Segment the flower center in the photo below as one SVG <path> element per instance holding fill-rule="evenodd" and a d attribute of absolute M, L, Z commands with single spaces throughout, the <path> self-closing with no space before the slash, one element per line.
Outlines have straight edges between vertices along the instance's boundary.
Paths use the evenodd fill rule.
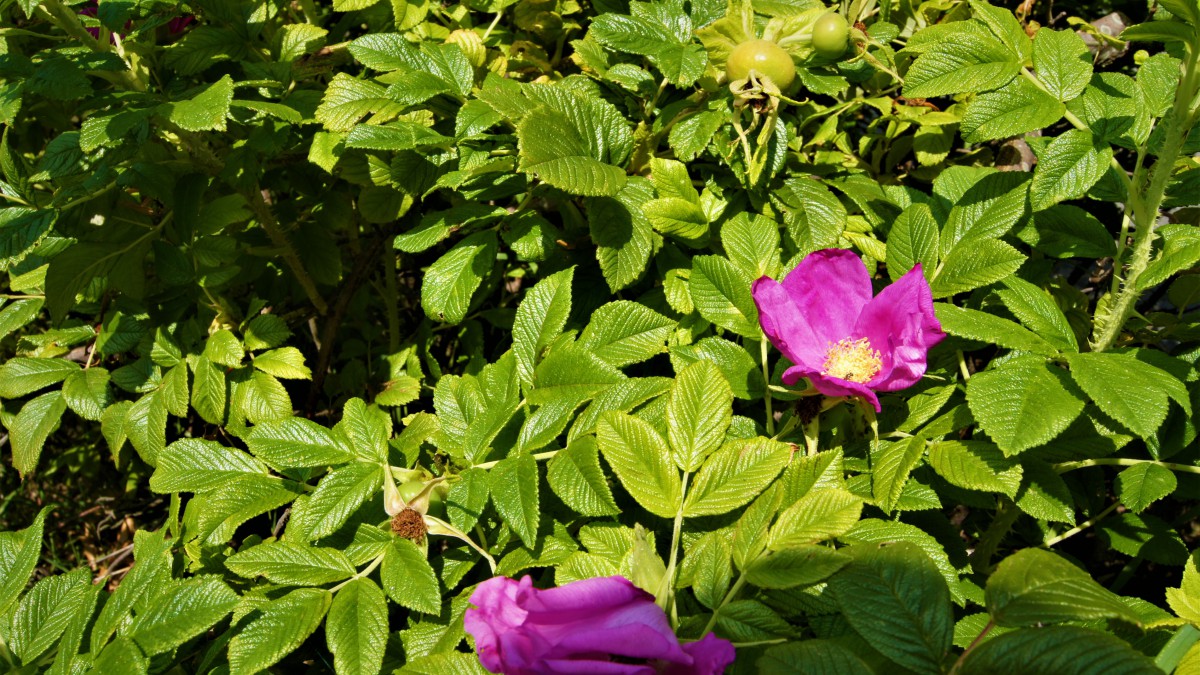
<path fill-rule="evenodd" d="M 409 508 L 405 508 L 394 516 L 391 523 L 391 528 L 395 534 L 419 544 L 423 542 L 427 531 L 427 527 L 424 522 L 424 517 L 416 510 Z"/>
<path fill-rule="evenodd" d="M 821 374 L 852 382 L 865 383 L 872 379 L 882 368 L 881 353 L 872 349 L 868 338 L 855 339 L 845 338 L 836 343 L 829 343 L 829 345 Z"/>

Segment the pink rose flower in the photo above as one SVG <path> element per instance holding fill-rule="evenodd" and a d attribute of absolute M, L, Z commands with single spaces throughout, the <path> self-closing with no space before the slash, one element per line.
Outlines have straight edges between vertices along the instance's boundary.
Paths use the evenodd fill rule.
<path fill-rule="evenodd" d="M 859 257 L 847 250 L 825 249 L 809 254 L 780 284 L 767 276 L 756 280 L 751 289 L 759 313 L 761 326 L 772 344 L 794 364 L 781 377 L 789 386 L 806 377 L 817 391 L 830 397 L 862 397 L 873 405 L 877 413 L 881 410 L 876 392 L 896 391 L 914 385 L 926 371 L 928 350 L 946 337 L 933 310 L 932 293 L 919 264 L 873 298 L 870 276 Z"/>
<path fill-rule="evenodd" d="M 480 661 L 489 671 L 506 675 L 599 674 L 640 675 L 720 675 L 736 656 L 732 644 L 709 633 L 700 641 L 681 645 L 654 598 L 621 576 L 585 579 L 547 590 L 535 589 L 528 575 L 519 581 L 497 576 L 480 584 L 469 599 L 473 606 L 464 615 L 465 630 L 474 637 Z"/>

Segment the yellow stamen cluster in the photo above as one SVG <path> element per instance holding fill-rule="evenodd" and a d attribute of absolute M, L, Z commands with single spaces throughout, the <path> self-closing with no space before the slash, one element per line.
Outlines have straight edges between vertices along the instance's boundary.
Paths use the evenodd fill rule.
<path fill-rule="evenodd" d="M 872 349 L 869 341 L 866 337 L 855 340 L 844 338 L 835 344 L 830 342 L 821 374 L 852 382 L 867 383 L 882 369 L 881 352 Z"/>

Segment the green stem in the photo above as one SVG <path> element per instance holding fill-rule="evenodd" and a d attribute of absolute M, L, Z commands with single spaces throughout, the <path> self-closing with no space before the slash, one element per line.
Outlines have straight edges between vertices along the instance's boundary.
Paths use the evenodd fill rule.
<path fill-rule="evenodd" d="M 370 565 L 354 575 L 350 578 L 338 584 L 329 590 L 331 594 L 338 592 L 339 590 L 353 581 L 363 578 L 371 574 L 381 563 L 384 558 L 384 554 L 379 554 L 370 564 Z"/>
<path fill-rule="evenodd" d="M 990 619 L 981 631 L 954 663 L 952 667 L 949 671 L 950 675 L 956 675 L 960 670 L 967 657 L 981 642 L 994 627 L 994 624 Z"/>
<path fill-rule="evenodd" d="M 1048 548 L 1052 547 L 1065 540 L 1076 535 L 1093 526 L 1098 522 L 1109 515 L 1119 506 L 1120 502 L 1114 502 L 1103 510 L 1077 526 L 1059 535 L 1050 538 L 1044 541 L 1043 547 Z"/>
<path fill-rule="evenodd" d="M 672 539 L 669 560 L 663 580 L 656 598 L 657 602 L 665 609 L 669 609 L 674 622 L 677 623 L 677 617 L 674 599 L 675 577 L 683 519 L 683 502 L 685 501 L 690 473 L 684 470 L 682 477 L 680 504 L 674 520 Z"/>
<path fill-rule="evenodd" d="M 720 611 L 733 600 L 747 581 L 743 572 L 738 577 L 721 602 L 718 607 L 714 610 L 712 615 L 702 631 L 701 636 L 706 635 L 713 630 L 717 622 Z"/>
<path fill-rule="evenodd" d="M 385 294 L 384 301 L 387 317 L 389 336 L 389 354 L 398 353 L 401 340 L 399 314 L 399 305 L 396 262 L 396 254 L 390 247 L 386 247 L 383 254 L 384 270 L 384 290 Z"/>
<path fill-rule="evenodd" d="M 775 435 L 775 422 L 773 410 L 773 403 L 770 386 L 764 387 L 764 401 L 766 416 L 766 427 L 768 435 L 774 437 Z M 768 363 L 768 342 L 764 336 L 760 341 L 761 364 L 764 380 L 768 386 L 770 383 L 770 373 Z"/>
<path fill-rule="evenodd" d="M 246 199 L 259 224 L 266 232 L 275 245 L 280 248 L 284 261 L 304 290 L 309 300 L 322 316 L 326 313 L 328 306 L 317 290 L 315 283 L 306 270 L 297 252 L 263 198 L 261 188 L 255 187 L 242 193 Z"/>
<path fill-rule="evenodd" d="M 811 421 L 804 425 L 804 434 L 806 446 L 806 455 L 811 457 L 818 453 L 820 420 L 819 414 L 815 414 Z"/>
<path fill-rule="evenodd" d="M 980 538 L 970 557 L 970 563 L 974 572 L 981 573 L 991 570 L 991 560 L 1003 539 L 1011 529 L 1019 517 L 1021 513 L 1011 501 L 1003 497 L 1001 503 L 989 527 Z"/>
<path fill-rule="evenodd" d="M 536 460 L 540 460 L 549 459 L 555 456 L 559 451 L 557 450 L 534 454 L 531 456 Z M 484 469 L 490 469 L 497 465 L 502 459 L 473 465 L 473 468 Z"/>
<path fill-rule="evenodd" d="M 1054 468 L 1059 474 L 1074 470 L 1094 466 L 1131 466 L 1148 463 L 1155 464 L 1171 470 L 1185 473 L 1200 474 L 1200 467 L 1189 465 L 1151 460 L 1130 459 L 1122 458 L 1101 458 L 1085 460 L 1055 464 Z"/>
<path fill-rule="evenodd" d="M 42 0 L 38 8 L 43 16 L 69 35 L 94 52 L 113 52 L 108 42 L 102 42 L 91 35 L 79 20 L 77 13 L 64 5 L 60 0 Z M 137 91 L 145 91 L 147 87 L 146 83 L 139 77 L 130 63 L 122 58 L 128 70 L 112 73 L 95 73 L 102 78 L 106 75 L 127 88 Z"/>
<path fill-rule="evenodd" d="M 1182 658 L 1200 638 L 1200 630 L 1190 624 L 1185 624 L 1177 629 L 1175 633 L 1160 651 L 1155 659 L 1155 664 L 1165 673 L 1174 672 Z"/>

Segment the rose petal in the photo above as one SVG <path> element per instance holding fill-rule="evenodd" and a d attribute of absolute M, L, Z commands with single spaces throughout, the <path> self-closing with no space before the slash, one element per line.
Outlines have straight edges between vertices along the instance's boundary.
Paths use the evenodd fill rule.
<path fill-rule="evenodd" d="M 934 312 L 931 291 L 919 264 L 874 298 L 863 311 L 854 329 L 854 335 L 868 338 L 873 348 L 881 351 L 883 367 L 878 375 L 868 384 L 877 391 L 894 391 L 911 386 L 921 379 L 926 370 L 928 350 L 946 337 Z"/>
<path fill-rule="evenodd" d="M 752 284 L 752 296 L 758 309 L 760 325 L 771 343 L 793 363 L 806 364 L 811 367 L 820 366 L 824 360 L 825 343 L 817 339 L 809 324 L 782 285 L 765 275 Z"/>
<path fill-rule="evenodd" d="M 668 665 L 663 671 L 663 675 L 721 675 L 735 659 L 736 653 L 732 643 L 709 632 L 701 641 L 684 644 L 683 649 L 692 659 L 692 665 L 674 664 Z"/>
<path fill-rule="evenodd" d="M 535 671 L 529 671 L 533 675 L 555 675 L 559 674 L 568 675 L 580 674 L 585 675 L 595 674 L 600 675 L 656 675 L 656 669 L 648 665 L 636 664 L 626 664 L 602 660 L 575 660 L 547 659 L 544 663 L 546 667 Z"/>
<path fill-rule="evenodd" d="M 848 397 L 861 396 L 873 405 L 877 413 L 882 411 L 876 393 L 866 384 L 853 382 L 821 374 L 820 371 L 806 370 L 798 366 L 787 369 L 782 378 L 785 384 L 791 384 L 803 377 L 809 379 L 815 389 L 826 396 L 833 397 Z"/>
<path fill-rule="evenodd" d="M 597 652 L 639 659 L 660 659 L 672 661 L 679 661 L 687 659 L 661 608 L 650 600 L 645 602 L 640 601 L 623 608 L 611 610 L 606 613 L 593 613 L 590 617 L 580 619 L 572 624 L 559 624 L 555 627 L 566 629 L 542 633 L 554 642 L 554 646 L 546 656 L 551 659 L 571 654 Z"/>
<path fill-rule="evenodd" d="M 828 343 L 835 343 L 850 336 L 860 314 L 871 300 L 872 287 L 869 273 L 859 257 L 850 251 L 839 249 L 825 249 L 808 254 L 785 278 L 782 285 L 797 307 L 799 314 L 809 326 L 823 354 Z"/>

